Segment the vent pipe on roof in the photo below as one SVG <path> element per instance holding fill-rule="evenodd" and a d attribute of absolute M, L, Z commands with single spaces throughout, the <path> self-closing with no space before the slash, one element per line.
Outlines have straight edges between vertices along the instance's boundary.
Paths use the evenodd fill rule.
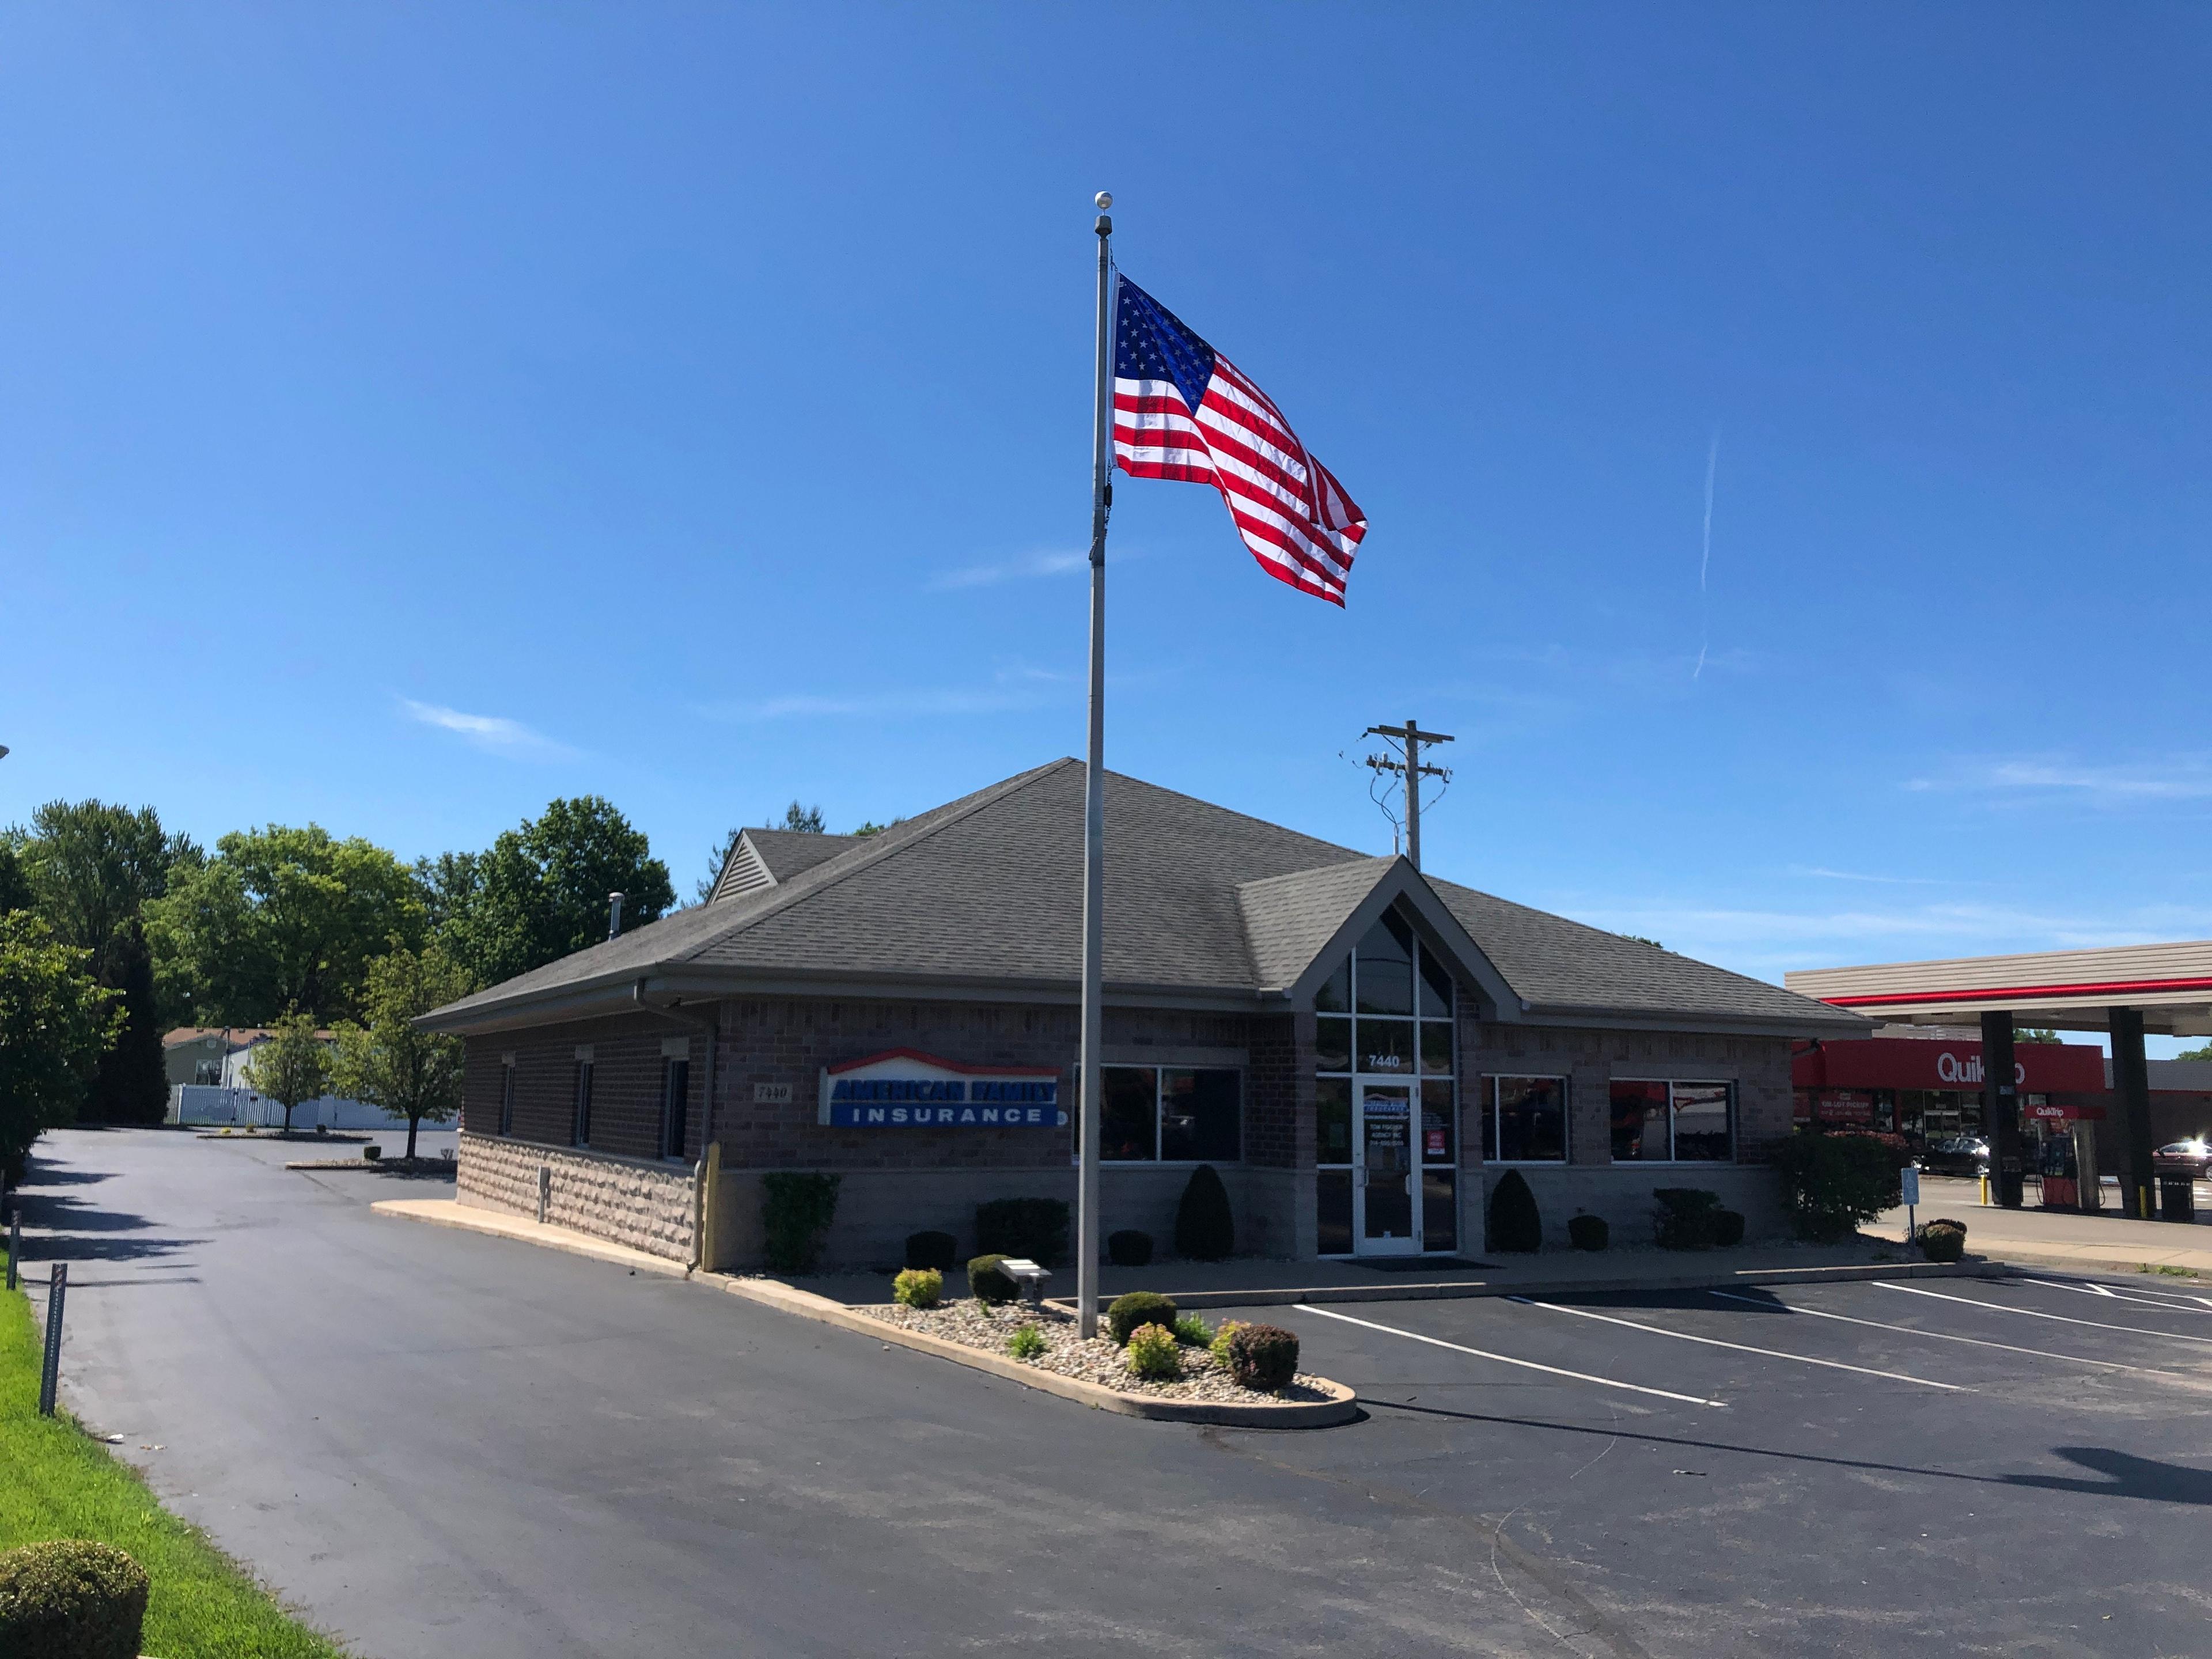
<path fill-rule="evenodd" d="M 610 941 L 618 937 L 621 930 L 623 908 L 626 895 L 620 890 L 609 893 L 610 914 L 608 937 Z"/>

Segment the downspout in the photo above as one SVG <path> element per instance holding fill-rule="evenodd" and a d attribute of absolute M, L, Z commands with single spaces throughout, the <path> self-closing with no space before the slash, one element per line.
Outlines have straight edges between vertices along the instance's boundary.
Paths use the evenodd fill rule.
<path fill-rule="evenodd" d="M 719 1044 L 719 1015 L 704 1018 L 647 1000 L 646 994 L 647 979 L 641 977 L 633 984 L 633 1003 L 641 1012 L 653 1014 L 706 1034 L 707 1051 L 703 1079 L 700 1154 L 693 1167 L 694 1242 L 690 1271 L 696 1273 L 705 1268 L 704 1250 L 707 1232 L 706 1195 L 708 1149 L 713 1144 L 715 1091 Z"/>

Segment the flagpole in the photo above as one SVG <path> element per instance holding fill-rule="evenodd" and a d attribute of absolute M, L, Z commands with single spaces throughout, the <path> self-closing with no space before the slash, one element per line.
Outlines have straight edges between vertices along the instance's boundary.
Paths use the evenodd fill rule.
<path fill-rule="evenodd" d="M 1103 753 L 1105 548 L 1110 495 L 1111 288 L 1109 193 L 1097 195 L 1097 281 L 1094 396 L 1093 509 L 1091 550 L 1090 618 L 1079 1086 L 1078 1237 L 1076 1242 L 1079 1335 L 1086 1340 L 1097 1335 L 1099 1258 L 1098 1175 L 1101 1149 L 1103 1011 L 1103 892 L 1104 850 Z"/>

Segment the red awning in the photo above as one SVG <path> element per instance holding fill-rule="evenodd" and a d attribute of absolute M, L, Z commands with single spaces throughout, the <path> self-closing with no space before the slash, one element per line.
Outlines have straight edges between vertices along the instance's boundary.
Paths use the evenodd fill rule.
<path fill-rule="evenodd" d="M 1794 1055 L 1793 1084 L 1796 1088 L 1893 1089 L 1978 1091 L 1983 1085 L 1982 1045 L 1978 1042 L 1880 1037 L 1824 1041 Z M 2016 1087 L 2027 1093 L 2102 1093 L 2106 1090 L 2103 1050 L 2088 1045 L 2021 1043 L 2014 1049 Z"/>

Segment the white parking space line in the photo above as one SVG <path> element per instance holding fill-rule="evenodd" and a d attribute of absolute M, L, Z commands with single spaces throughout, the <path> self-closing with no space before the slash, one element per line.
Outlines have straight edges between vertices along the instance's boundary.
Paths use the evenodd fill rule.
<path fill-rule="evenodd" d="M 2094 1296 L 2121 1302 L 2132 1303 L 2167 1311 L 2212 1315 L 2212 1297 L 2132 1286 L 2118 1290 L 2092 1282 L 2071 1283 L 2026 1277 L 2022 1282 L 2044 1287 Z"/>
<path fill-rule="evenodd" d="M 1948 1333 L 1929 1331 L 1888 1322 L 1840 1315 L 1830 1311 L 1774 1302 L 1765 1302 L 1737 1293 L 1713 1291 L 1711 1295 L 1767 1310 L 1816 1317 L 1935 1340 L 1941 1340 L 2121 1371 L 2179 1376 L 2186 1374 L 2161 1368 L 2133 1365 L 2011 1345 Z"/>
<path fill-rule="evenodd" d="M 2212 1338 L 2070 1317 L 2029 1309 L 2010 1307 L 1887 1281 L 1875 1281 L 1878 1287 L 1956 1303 L 1987 1311 L 1995 1311 L 2204 1346 L 2212 1346 Z"/>
<path fill-rule="evenodd" d="M 1296 1310 L 1492 1361 L 1608 1388 L 1708 1407 L 1727 1409 L 1727 1401 L 1698 1397 L 1560 1368 L 1480 1349 L 1356 1317 L 1309 1304 L 1295 1304 Z"/>
<path fill-rule="evenodd" d="M 1826 1368 L 1898 1381 L 1944 1391 L 1976 1392 L 1971 1388 L 1907 1375 L 1727 1341 L 1648 1325 L 1590 1310 L 1511 1296 L 1508 1300 L 1559 1313 L 1599 1321 L 1650 1334 Z"/>

